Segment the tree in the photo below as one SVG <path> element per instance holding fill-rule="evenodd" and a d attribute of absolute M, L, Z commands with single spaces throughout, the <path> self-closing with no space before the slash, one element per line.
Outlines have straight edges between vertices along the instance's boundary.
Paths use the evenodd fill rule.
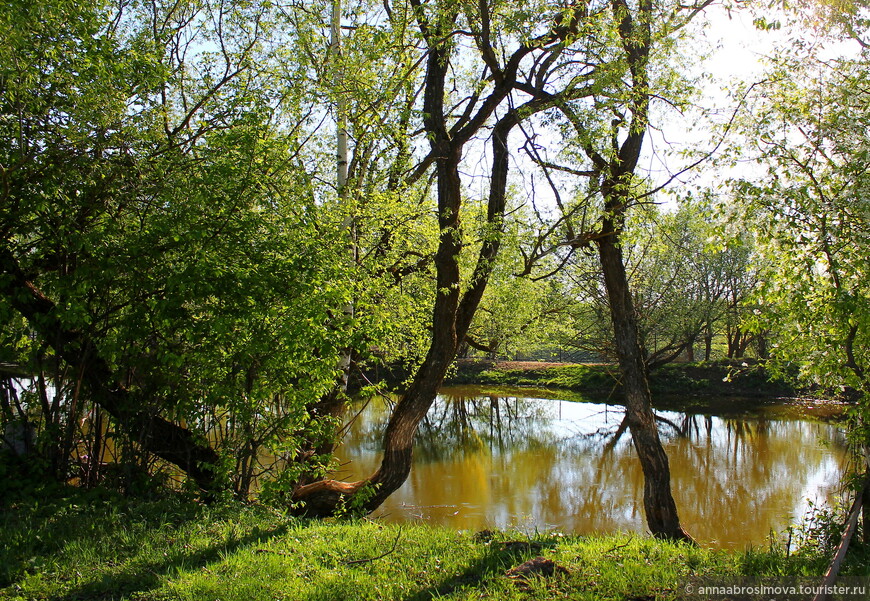
<path fill-rule="evenodd" d="M 99 437 L 101 430 L 79 431 L 82 416 L 108 416 L 146 463 L 154 455 L 181 470 L 210 495 L 224 487 L 224 461 L 236 461 L 230 475 L 238 495 L 248 493 L 260 448 L 289 446 L 307 395 L 320 395 L 334 378 L 339 350 L 350 342 L 324 325 L 349 298 L 337 229 L 326 219 L 312 219 L 320 209 L 296 161 L 304 139 L 306 88 L 289 94 L 275 74 L 292 68 L 266 40 L 280 18 L 263 6 L 228 3 L 210 8 L 191 3 L 121 5 L 56 1 L 11 4 L 0 19 L 2 38 L 0 149 L 3 212 L 0 227 L 0 308 L 4 338 L 15 344 L 11 359 L 33 376 L 30 398 L 17 408 L 20 419 L 41 419 L 40 441 L 49 446 L 61 440 L 52 453 L 56 475 L 65 480 L 80 436 Z M 8 403 L 3 418 L 16 417 Z"/>
<path fill-rule="evenodd" d="M 623 247 L 630 287 L 636 300 L 639 331 L 648 369 L 654 369 L 683 355 L 690 361 L 695 361 L 695 345 L 704 342 L 704 360 L 711 360 L 713 338 L 722 334 L 728 339 L 728 356 L 733 359 L 737 346 L 743 352 L 751 339 L 740 326 L 748 297 L 754 288 L 756 276 L 749 268 L 750 246 L 745 238 L 723 236 L 721 225 L 710 219 L 711 209 L 699 201 L 685 198 L 675 211 L 663 211 L 655 206 L 636 211 L 626 225 Z M 575 295 L 581 300 L 576 307 L 576 323 L 573 344 L 608 358 L 616 359 L 603 281 L 588 254 L 572 258 L 568 273 L 574 284 Z"/>
<path fill-rule="evenodd" d="M 559 165 L 535 151 L 532 156 L 552 184 L 555 172 L 588 178 L 573 204 L 561 203 L 556 184 L 553 189 L 561 214 L 555 224 L 547 227 L 545 234 L 559 236 L 557 247 L 567 248 L 565 262 L 573 250 L 594 247 L 601 267 L 626 405 L 626 417 L 645 476 L 644 499 L 647 521 L 653 535 L 680 540 L 690 539 L 680 524 L 670 487 L 670 476 L 667 458 L 660 441 L 651 405 L 646 366 L 635 306 L 628 280 L 623 253 L 623 236 L 629 210 L 652 194 L 636 174 L 649 118 L 653 93 L 667 96 L 677 75 L 666 67 L 665 59 L 684 25 L 710 3 L 673 7 L 643 0 L 635 4 L 617 0 L 607 6 L 612 19 L 611 37 L 615 49 L 613 75 L 593 97 L 594 101 L 559 104 L 565 131 L 571 143 L 565 156 L 575 161 L 574 165 Z M 537 244 L 527 255 L 532 258 L 553 252 Z"/>
<path fill-rule="evenodd" d="M 636 325 L 619 244 L 626 211 L 639 195 L 635 172 L 648 119 L 651 86 L 649 64 L 653 48 L 668 50 L 672 35 L 703 6 L 670 8 L 645 2 L 630 6 L 623 1 L 549 9 L 530 3 L 517 4 L 446 2 L 428 5 L 413 0 L 407 5 L 385 5 L 392 32 L 412 32 L 418 37 L 404 47 L 423 46 L 422 123 L 430 149 L 412 174 L 434 168 L 439 238 L 435 255 L 436 289 L 432 317 L 432 336 L 427 355 L 393 414 L 385 436 L 385 455 L 380 469 L 369 478 L 352 484 L 326 480 L 300 488 L 294 497 L 315 514 L 331 513 L 344 502 L 371 510 L 406 480 L 414 435 L 475 315 L 501 245 L 509 161 L 508 137 L 513 130 L 531 123 L 551 127 L 562 113 L 580 150 L 592 164 L 581 174 L 594 178 L 594 194 L 602 197 L 601 227 L 592 232 L 572 226 L 579 209 L 571 208 L 549 232 L 566 234 L 562 247 L 575 248 L 595 242 L 604 271 L 628 399 L 630 423 L 647 479 L 645 505 L 651 530 L 657 535 L 685 539 L 670 492 L 667 459 L 659 442 L 651 407 Z M 486 218 L 473 245 L 466 242 L 461 222 L 466 193 L 462 188 L 463 155 L 486 128 L 493 128 L 489 139 L 492 164 L 488 174 Z M 465 277 L 461 266 L 469 248 L 477 248 L 477 258 Z M 551 252 L 539 248 L 525 254 L 529 265 Z M 560 210 L 566 208 L 555 194 Z M 603 140 L 603 152 L 595 148 Z"/>
<path fill-rule="evenodd" d="M 733 181 L 734 196 L 744 206 L 746 223 L 757 223 L 757 237 L 762 253 L 770 259 L 762 278 L 760 315 L 755 320 L 755 328 L 769 328 L 774 332 L 770 352 L 779 365 L 796 366 L 804 379 L 830 389 L 849 388 L 859 393 L 854 433 L 860 445 L 867 443 L 868 353 L 868 268 L 868 239 L 870 146 L 868 100 L 870 76 L 866 53 L 857 58 L 820 59 L 814 51 L 800 44 L 779 56 L 755 100 L 754 113 L 757 117 L 746 123 L 743 153 L 752 152 L 764 168 L 757 176 Z"/>
<path fill-rule="evenodd" d="M 330 514 L 347 501 L 371 511 L 404 482 L 410 469 L 413 439 L 420 421 L 434 400 L 448 368 L 466 334 L 483 295 L 501 244 L 509 163 L 508 135 L 523 117 L 554 106 L 559 100 L 584 93 L 584 88 L 569 87 L 556 95 L 546 92 L 558 58 L 576 35 L 584 14 L 574 7 L 552 12 L 550 20 L 529 38 L 530 22 L 523 6 L 499 7 L 504 16 L 484 3 L 474 5 L 454 2 L 428 6 L 414 0 L 401 8 L 405 20 L 400 20 L 398 6 L 388 10 L 393 27 L 403 31 L 413 26 L 423 46 L 425 67 L 423 82 L 422 123 L 431 149 L 417 170 L 434 166 L 439 240 L 435 255 L 436 291 L 432 313 L 432 334 L 428 352 L 393 413 L 385 434 L 383 463 L 377 472 L 365 480 L 349 484 L 326 479 L 298 488 L 293 500 L 304 503 L 307 513 Z M 464 279 L 459 265 L 465 246 L 461 221 L 464 198 L 461 173 L 463 149 L 488 126 L 493 127 L 490 142 L 492 160 L 485 221 L 470 276 Z M 461 77 L 448 84 L 459 51 L 472 52 L 484 69 L 484 78 L 472 80 L 470 90 Z M 447 101 L 452 87 L 467 90 L 468 96 L 457 99 L 457 107 L 465 105 L 458 115 Z M 529 98 L 523 103 L 512 104 L 514 94 L 523 89 Z M 463 31 L 471 31 L 474 47 L 461 45 Z"/>

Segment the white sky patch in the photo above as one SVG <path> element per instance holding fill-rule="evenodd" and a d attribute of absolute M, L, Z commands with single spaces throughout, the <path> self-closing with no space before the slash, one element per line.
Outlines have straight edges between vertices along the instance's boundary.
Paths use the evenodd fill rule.
<path fill-rule="evenodd" d="M 677 176 L 656 199 L 665 206 L 676 206 L 672 196 L 685 192 L 687 185 L 711 185 L 718 176 L 712 173 L 706 161 L 682 174 L 698 157 L 689 158 L 680 153 L 687 152 L 703 153 L 714 152 L 722 137 L 713 130 L 713 124 L 727 122 L 733 115 L 738 103 L 732 93 L 740 84 L 749 85 L 762 79 L 765 68 L 764 60 L 772 53 L 776 43 L 784 41 L 786 34 L 783 30 L 759 30 L 753 22 L 753 15 L 747 10 L 727 10 L 721 6 L 712 6 L 689 25 L 691 44 L 686 50 L 696 49 L 698 60 L 688 75 L 699 82 L 700 94 L 696 102 L 696 110 L 686 114 L 680 114 L 672 108 L 654 105 L 653 122 L 645 147 L 645 165 L 655 186 L 666 184 L 673 176 Z"/>
<path fill-rule="evenodd" d="M 698 53 L 698 62 L 689 75 L 701 83 L 701 91 L 694 114 L 679 115 L 676 110 L 654 105 L 653 125 L 646 142 L 644 164 L 655 187 L 663 184 L 691 164 L 694 160 L 681 155 L 682 150 L 700 153 L 713 152 L 722 138 L 713 125 L 728 123 L 740 103 L 734 91 L 764 80 L 768 59 L 774 55 L 778 47 L 785 47 L 794 39 L 817 43 L 821 49 L 818 55 L 822 60 L 859 55 L 861 46 L 853 40 L 834 41 L 811 29 L 790 28 L 785 24 L 786 18 L 781 15 L 766 13 L 767 20 L 783 22 L 782 29 L 760 29 L 753 21 L 758 16 L 748 9 L 728 10 L 721 6 L 712 6 L 691 24 L 691 43 Z M 714 188 L 731 176 L 761 176 L 763 167 L 744 163 L 740 167 L 724 171 L 714 168 L 706 161 L 689 171 L 679 174 L 656 199 L 665 206 L 675 206 L 674 197 L 694 188 Z"/>

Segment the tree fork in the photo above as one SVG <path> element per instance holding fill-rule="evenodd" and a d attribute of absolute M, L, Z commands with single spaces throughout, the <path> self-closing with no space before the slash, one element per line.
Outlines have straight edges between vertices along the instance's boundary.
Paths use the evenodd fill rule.
<path fill-rule="evenodd" d="M 448 369 L 470 326 L 471 320 L 484 292 L 493 261 L 500 247 L 501 220 L 505 209 L 507 178 L 509 168 L 507 139 L 511 130 L 518 122 L 518 112 L 511 111 L 497 122 L 492 136 L 493 156 L 492 182 L 488 202 L 488 220 L 495 225 L 494 234 L 481 248 L 471 285 L 460 301 L 458 257 L 462 247 L 455 234 L 459 226 L 459 206 L 461 195 L 458 172 L 460 152 L 445 141 L 445 159 L 439 160 L 439 188 L 440 228 L 442 233 L 435 261 L 438 277 L 438 293 L 433 310 L 433 333 L 429 351 L 409 387 L 394 410 L 384 436 L 384 455 L 379 469 L 367 479 L 352 483 L 327 480 L 300 487 L 294 492 L 293 501 L 304 504 L 300 512 L 310 516 L 330 516 L 342 502 L 363 490 L 372 490 L 372 495 L 361 503 L 360 509 L 372 512 L 405 482 L 411 470 L 414 437 L 419 425 L 434 401 Z"/>

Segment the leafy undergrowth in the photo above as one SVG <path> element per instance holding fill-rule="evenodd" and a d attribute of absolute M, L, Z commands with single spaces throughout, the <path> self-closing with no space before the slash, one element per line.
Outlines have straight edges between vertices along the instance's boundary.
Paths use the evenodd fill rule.
<path fill-rule="evenodd" d="M 248 601 L 281 599 L 304 600 L 551 599 L 690 599 L 685 590 L 694 583 L 764 579 L 780 581 L 817 581 L 824 564 L 824 558 L 786 554 L 776 550 L 731 553 L 663 542 L 635 535 L 577 537 L 548 534 L 524 535 L 518 532 L 468 533 L 422 525 L 387 525 L 365 520 L 323 521 L 298 520 L 266 507 L 231 505 L 206 507 L 174 500 L 142 502 L 111 496 L 80 495 L 41 505 L 31 501 L 2 511 L 0 524 L 0 599 L 72 599 L 198 600 Z M 554 576 L 515 580 L 504 575 L 508 569 L 538 555 L 552 560 L 562 567 Z"/>

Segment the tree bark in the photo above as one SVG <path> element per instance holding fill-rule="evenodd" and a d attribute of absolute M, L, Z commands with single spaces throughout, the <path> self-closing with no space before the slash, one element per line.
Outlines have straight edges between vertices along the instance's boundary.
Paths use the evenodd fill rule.
<path fill-rule="evenodd" d="M 645 353 L 642 344 L 620 244 L 620 236 L 631 200 L 631 181 L 638 163 L 648 122 L 649 98 L 647 67 L 652 43 L 651 33 L 652 3 L 648 0 L 640 0 L 636 19 L 625 0 L 610 0 L 636 95 L 631 108 L 632 116 L 623 141 L 617 146 L 617 131 L 613 133 L 614 146 L 618 148 L 618 156 L 609 160 L 588 146 L 587 153 L 597 171 L 602 176 L 601 189 L 604 205 L 601 232 L 596 241 L 608 299 L 616 351 L 621 371 L 628 424 L 644 475 L 644 507 L 648 526 L 653 535 L 659 538 L 692 541 L 690 536 L 681 527 L 670 486 L 670 473 L 668 459 L 660 440 L 651 402 Z M 575 122 L 575 126 L 582 130 L 582 124 Z"/>
<path fill-rule="evenodd" d="M 654 414 L 652 410 L 644 354 L 640 343 L 637 322 L 619 243 L 618 233 L 610 227 L 611 234 L 601 238 L 597 242 L 609 303 L 626 404 L 626 418 L 641 465 L 644 476 L 644 507 L 648 526 L 653 535 L 659 538 L 692 541 L 691 537 L 681 527 L 675 503 L 671 492 L 669 462 L 660 440 Z"/>
<path fill-rule="evenodd" d="M 865 486 L 862 495 L 862 515 L 863 537 L 864 546 L 870 544 L 870 486 Z"/>

